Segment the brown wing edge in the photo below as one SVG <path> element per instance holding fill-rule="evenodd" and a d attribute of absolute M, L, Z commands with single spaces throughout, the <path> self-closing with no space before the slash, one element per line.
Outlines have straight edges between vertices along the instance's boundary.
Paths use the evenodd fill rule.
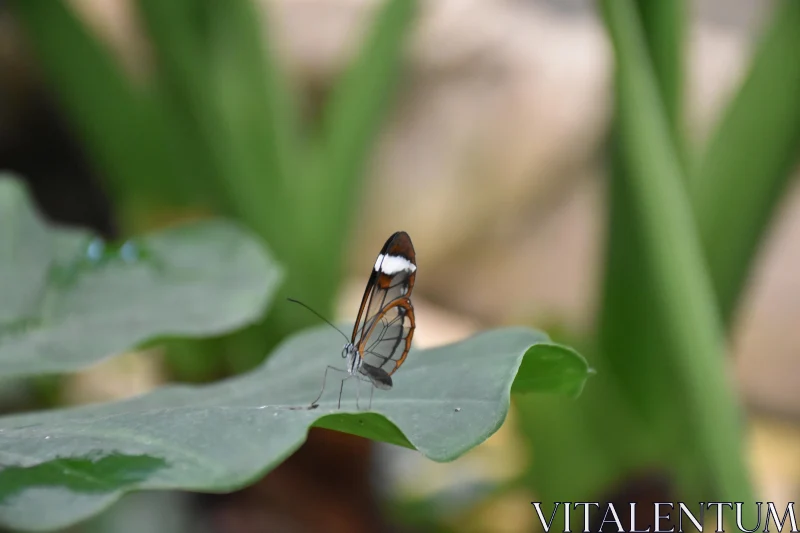
<path fill-rule="evenodd" d="M 402 306 L 406 309 L 406 315 L 410 321 L 409 333 L 405 340 L 405 345 L 404 350 L 401 356 L 395 363 L 395 367 L 390 372 L 386 373 L 388 378 L 394 374 L 403 364 L 410 350 L 414 333 L 416 327 L 414 309 L 409 297 L 396 300 L 391 304 L 384 308 L 380 316 L 376 318 L 369 330 L 362 338 L 357 347 L 359 354 L 363 361 L 366 341 L 372 334 L 374 329 L 382 317 L 386 312 L 395 307 Z M 375 368 L 370 365 L 366 365 L 371 369 Z M 389 384 L 391 388 L 391 380 Z M 362 362 L 362 367 L 365 366 Z"/>

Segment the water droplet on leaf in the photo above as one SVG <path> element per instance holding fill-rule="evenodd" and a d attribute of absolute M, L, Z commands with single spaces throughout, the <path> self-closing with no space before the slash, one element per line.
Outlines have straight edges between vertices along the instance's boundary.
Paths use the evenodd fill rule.
<path fill-rule="evenodd" d="M 87 246 L 86 251 L 86 258 L 91 262 L 97 262 L 101 260 L 105 252 L 105 242 L 100 237 L 96 237 L 91 240 Z"/>
<path fill-rule="evenodd" d="M 121 246 L 119 250 L 119 254 L 122 260 L 128 263 L 131 263 L 136 261 L 140 258 L 141 254 L 139 249 L 133 241 L 128 240 Z"/>

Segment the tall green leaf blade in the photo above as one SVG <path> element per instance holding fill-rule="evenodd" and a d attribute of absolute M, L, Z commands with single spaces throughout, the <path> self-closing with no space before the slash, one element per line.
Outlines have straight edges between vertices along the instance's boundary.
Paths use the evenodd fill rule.
<path fill-rule="evenodd" d="M 191 172 L 190 176 L 176 177 L 185 184 L 189 179 L 193 182 L 190 187 L 182 187 L 184 195 L 196 194 L 200 199 L 217 209 L 226 207 L 226 200 L 217 182 L 217 176 L 224 173 L 232 174 L 227 162 L 222 156 L 220 145 L 216 138 L 221 131 L 211 88 L 211 78 L 207 63 L 210 47 L 203 15 L 204 1 L 176 0 L 165 2 L 146 0 L 137 0 L 136 5 L 154 53 L 157 76 L 155 92 L 161 107 L 173 147 L 173 155 L 184 163 L 182 172 Z"/>
<path fill-rule="evenodd" d="M 308 258 L 306 249 L 341 245 L 341 241 L 334 238 L 323 243 L 315 239 L 314 246 L 300 246 L 299 225 L 315 214 L 303 208 L 303 203 L 294 190 L 303 161 L 303 146 L 299 137 L 299 120 L 286 78 L 272 49 L 270 36 L 265 34 L 268 27 L 252 0 L 237 0 L 231 3 L 207 2 L 211 19 L 209 68 L 213 102 L 218 112 L 220 131 L 215 140 L 224 152 L 230 171 L 218 175 L 219 186 L 228 200 L 228 211 L 258 232 L 287 267 L 288 277 L 281 296 L 300 296 L 319 309 L 326 309 L 314 300 L 315 292 L 297 292 L 297 286 L 311 285 L 321 271 L 336 266 Z M 317 320 L 307 312 L 296 315 L 296 306 L 289 305 L 281 298 L 282 304 L 260 324 L 224 340 L 228 363 L 234 372 L 252 369 L 271 348 L 287 335 Z M 330 282 L 334 288 L 337 279 Z"/>
<path fill-rule="evenodd" d="M 272 56 L 264 52 L 268 40 L 262 35 L 265 27 L 251 0 L 236 0 L 226 3 L 210 2 L 139 0 L 138 4 L 154 45 L 165 84 L 172 96 L 172 105 L 179 109 L 183 122 L 197 126 L 190 133 L 201 150 L 196 156 L 207 160 L 218 206 L 224 211 L 237 217 L 268 241 L 277 255 L 285 261 L 293 245 L 285 226 L 287 220 L 296 214 L 285 191 L 286 182 L 296 178 L 292 169 L 297 159 L 298 141 L 296 137 L 297 125 L 283 75 Z"/>
<path fill-rule="evenodd" d="M 665 115 L 671 126 L 672 139 L 681 157 L 683 133 L 683 96 L 685 73 L 687 14 L 687 2 L 683 0 L 675 0 L 668 2 L 651 2 L 647 0 L 636 0 L 636 4 L 644 30 L 644 36 L 663 104 Z"/>
<path fill-rule="evenodd" d="M 604 497 L 604 492 L 629 476 L 652 466 L 665 457 L 675 456 L 675 435 L 661 432 L 661 423 L 673 430 L 680 425 L 672 422 L 671 414 L 681 400 L 674 395 L 675 372 L 664 347 L 664 332 L 656 327 L 659 321 L 651 304 L 649 273 L 642 266 L 644 240 L 626 184 L 619 143 L 612 142 L 611 180 L 609 199 L 609 236 L 607 243 L 604 288 L 599 333 L 602 349 L 591 362 L 597 365 L 599 374 L 579 402 L 568 402 L 558 398 L 536 403 L 517 402 L 520 430 L 532 447 L 533 460 L 524 478 L 543 501 L 589 501 Z M 681 147 L 686 18 L 686 3 L 681 0 L 670 2 L 652 2 L 641 0 L 636 2 L 663 107 L 675 146 Z M 552 428 L 547 434 L 540 431 L 541 427 Z M 653 312 L 642 313 L 643 308 Z"/>
<path fill-rule="evenodd" d="M 299 225 L 314 214 L 298 205 L 297 196 L 289 191 L 291 184 L 300 180 L 295 169 L 301 161 L 297 119 L 288 94 L 287 84 L 275 58 L 269 54 L 268 40 L 263 34 L 266 27 L 251 0 L 236 0 L 232 2 L 137 0 L 155 47 L 167 89 L 186 124 L 196 125 L 189 133 L 203 149 L 197 156 L 208 161 L 216 204 L 221 211 L 241 221 L 260 235 L 285 267 L 288 275 L 283 294 L 300 297 L 324 311 L 326 306 L 313 301 L 314 291 L 298 292 L 296 287 L 304 287 L 303 280 L 315 280 L 323 263 L 302 253 Z M 265 349 L 300 327 L 311 323 L 313 316 L 298 313 L 292 308 L 282 304 L 280 313 L 270 313 L 267 326 L 253 327 L 224 341 L 228 362 L 237 370 L 251 368 L 264 355 Z M 339 238 L 323 239 L 320 247 L 341 245 Z M 338 268 L 332 261 L 326 261 L 326 268 Z M 335 289 L 338 278 L 331 284 Z"/>
<path fill-rule="evenodd" d="M 326 365 L 336 362 L 342 339 L 327 326 L 289 338 L 258 370 L 217 383 L 199 387 L 173 386 L 124 402 L 0 418 L 0 431 L 4 440 L 0 461 L 6 466 L 0 473 L 0 524 L 27 530 L 62 527 L 96 513 L 128 491 L 150 489 L 183 489 L 217 492 L 233 490 L 262 476 L 301 445 L 312 424 L 415 448 L 434 461 L 452 461 L 493 434 L 505 421 L 514 377 L 525 381 L 528 393 L 579 389 L 586 378 L 586 364 L 580 356 L 566 349 L 558 365 L 550 364 L 550 348 L 536 349 L 543 343 L 552 346 L 544 334 L 523 328 L 497 329 L 449 346 L 413 352 L 395 377 L 392 391 L 375 390 L 371 412 L 355 411 L 356 380 L 347 381 L 340 411 L 336 409 L 340 378 L 330 375 L 326 391 L 317 410 L 304 409 L 318 393 Z M 542 365 L 550 367 L 550 380 L 537 383 L 527 372 Z M 368 386 L 361 385 L 362 410 L 367 407 Z M 545 362 L 523 362 L 543 358 Z"/>
<path fill-rule="evenodd" d="M 642 30 L 634 6 L 630 0 L 607 0 L 603 6 L 617 61 L 619 101 L 619 126 L 623 161 L 627 169 L 624 175 L 644 245 L 640 267 L 647 272 L 651 282 L 649 311 L 659 320 L 653 325 L 662 331 L 677 374 L 678 384 L 693 410 L 683 414 L 689 417 L 689 426 L 695 438 L 699 455 L 707 464 L 715 494 L 728 501 L 748 501 L 750 494 L 749 482 L 741 451 L 741 430 L 736 399 L 729 384 L 723 356 L 723 330 L 711 284 L 706 271 L 701 247 L 695 231 L 690 205 L 684 191 L 683 177 L 648 56 L 644 51 Z"/>
<path fill-rule="evenodd" d="M 675 370 L 670 359 L 667 340 L 668 333 L 659 325 L 663 322 L 659 309 L 653 308 L 650 313 L 642 313 L 641 309 L 650 308 L 650 301 L 655 284 L 650 269 L 641 266 L 646 253 L 647 236 L 643 233 L 630 187 L 630 172 L 623 155 L 626 146 L 620 137 L 618 124 L 613 131 L 609 216 L 609 237 L 606 254 L 606 266 L 600 334 L 603 357 L 608 358 L 609 368 L 617 377 L 621 392 L 641 419 L 666 423 L 671 427 L 669 412 L 675 410 L 675 402 L 665 402 L 665 395 L 675 383 Z M 635 2 L 648 50 L 664 116 L 670 127 L 670 136 L 677 158 L 682 146 L 682 98 L 684 75 L 684 44 L 686 25 L 686 6 L 684 1 L 655 3 L 642 0 Z M 630 105 L 617 99 L 617 110 Z M 656 431 L 652 423 L 645 431 Z"/>
<path fill-rule="evenodd" d="M 122 209 L 148 198 L 170 198 L 173 194 L 170 177 L 176 168 L 169 154 L 169 146 L 163 126 L 158 117 L 158 110 L 140 92 L 119 67 L 109 52 L 75 15 L 66 2 L 52 2 L 48 0 L 14 0 L 9 4 L 24 26 L 43 67 L 71 122 L 76 128 L 109 185 L 112 193 Z"/>
<path fill-rule="evenodd" d="M 214 103 L 219 112 L 220 130 L 213 141 L 222 143 L 228 158 L 237 162 L 237 175 L 218 175 L 222 187 L 230 198 L 237 215 L 260 233 L 282 254 L 288 253 L 294 245 L 284 225 L 289 217 L 301 215 L 291 208 L 297 203 L 286 191 L 295 179 L 299 153 L 298 125 L 285 78 L 268 46 L 269 41 L 264 34 L 267 26 L 251 0 L 235 0 L 227 3 L 209 2 L 210 30 L 209 70 Z"/>
<path fill-rule="evenodd" d="M 800 1 L 786 0 L 777 5 L 774 18 L 756 52 L 746 78 L 733 100 L 726 109 L 690 182 L 690 191 L 699 230 L 722 315 L 728 321 L 734 310 L 762 236 L 789 179 L 792 167 L 800 153 L 800 29 Z"/>

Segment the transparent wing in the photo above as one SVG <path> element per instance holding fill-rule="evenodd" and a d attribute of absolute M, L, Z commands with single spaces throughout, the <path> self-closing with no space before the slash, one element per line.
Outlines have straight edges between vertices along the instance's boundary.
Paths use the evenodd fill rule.
<path fill-rule="evenodd" d="M 369 294 L 365 311 L 363 315 L 365 319 L 357 329 L 353 339 L 356 344 L 368 334 L 375 322 L 387 308 L 397 301 L 402 299 L 407 300 L 412 286 L 414 273 L 401 272 L 391 276 L 381 274 L 374 276 L 377 278 L 375 282 L 370 284 L 372 288 Z"/>
<path fill-rule="evenodd" d="M 357 346 L 364 363 L 372 368 L 381 370 L 390 376 L 403 364 L 411 345 L 415 324 L 414 310 L 409 299 L 405 298 L 400 298 L 394 300 L 378 314 L 366 321 L 370 324 L 364 336 L 359 342 Z"/>

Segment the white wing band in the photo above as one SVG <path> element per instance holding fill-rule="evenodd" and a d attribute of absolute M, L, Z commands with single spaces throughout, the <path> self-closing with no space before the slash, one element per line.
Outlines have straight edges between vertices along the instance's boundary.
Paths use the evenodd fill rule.
<path fill-rule="evenodd" d="M 375 264 L 374 269 L 388 275 L 392 275 L 402 271 L 414 272 L 416 270 L 416 266 L 405 258 L 400 256 L 387 255 L 379 254 Z"/>

